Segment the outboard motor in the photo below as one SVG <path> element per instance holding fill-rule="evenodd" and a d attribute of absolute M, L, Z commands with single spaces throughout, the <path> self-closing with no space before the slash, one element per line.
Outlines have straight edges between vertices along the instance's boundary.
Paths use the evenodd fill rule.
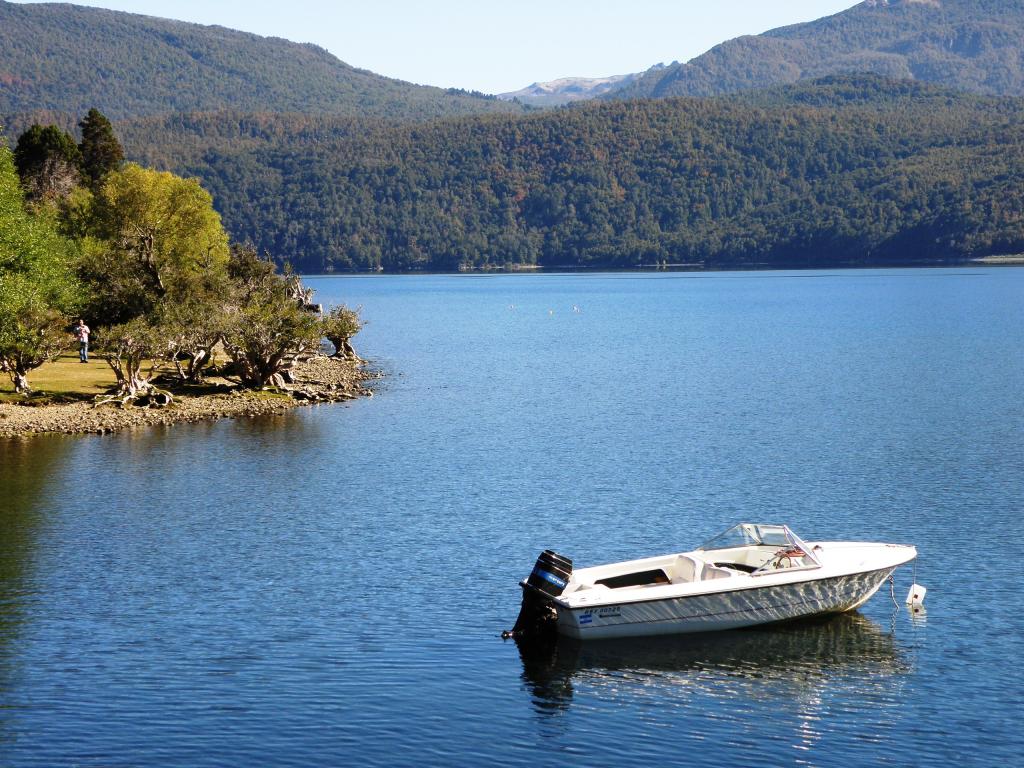
<path fill-rule="evenodd" d="M 502 637 L 542 637 L 553 633 L 557 620 L 557 614 L 549 598 L 561 595 L 567 585 L 572 573 L 572 560 L 551 550 L 544 550 L 538 558 L 531 574 L 521 585 L 523 589 L 523 598 L 520 613 L 512 630 L 503 632 Z"/>

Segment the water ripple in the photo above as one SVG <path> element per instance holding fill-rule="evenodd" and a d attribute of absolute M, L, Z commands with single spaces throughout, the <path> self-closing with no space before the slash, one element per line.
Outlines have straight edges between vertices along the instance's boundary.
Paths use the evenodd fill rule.
<path fill-rule="evenodd" d="M 1017 764 L 1024 744 L 1016 723 L 1024 677 L 1017 664 L 1024 611 L 1012 568 L 1017 520 L 1024 505 L 1018 458 L 1023 455 L 1024 269 L 973 272 L 907 271 L 723 275 L 723 279 L 580 275 L 330 279 L 314 281 L 322 301 L 364 305 L 368 321 L 359 349 L 385 363 L 392 376 L 372 401 L 263 418 L 100 437 L 0 444 L 0 766 L 456 765 L 792 765 L 796 766 Z M 774 518 L 807 536 L 915 542 L 921 561 L 897 574 L 899 601 L 915 577 L 929 588 L 926 614 L 912 617 L 881 593 L 857 614 L 707 637 L 581 646 L 565 642 L 543 653 L 497 639 L 519 610 L 516 586 L 541 550 L 553 545 L 582 565 L 683 549 L 743 518 Z M 547 312 L 578 304 L 584 312 Z"/>

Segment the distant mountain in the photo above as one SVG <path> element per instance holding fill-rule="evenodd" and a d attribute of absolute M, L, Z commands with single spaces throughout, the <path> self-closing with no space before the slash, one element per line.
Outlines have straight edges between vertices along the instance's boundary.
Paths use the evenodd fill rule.
<path fill-rule="evenodd" d="M 668 264 L 810 266 L 959 262 L 985 255 L 1024 252 L 1024 98 L 963 94 L 955 89 L 1015 94 L 1024 91 L 1021 74 L 1024 0 L 873 0 L 826 19 L 728 42 L 689 63 L 651 70 L 635 81 L 551 84 L 550 94 L 612 88 L 599 99 L 543 113 L 493 97 L 412 85 L 350 67 L 320 48 L 223 29 L 66 5 L 14 5 L 0 0 L 0 118 L 7 116 L 7 141 L 33 116 L 69 127 L 93 105 L 112 117 L 130 159 L 201 179 L 234 239 L 249 242 L 303 271 L 477 269 L 519 265 L 620 267 Z M 727 97 L 614 100 L 611 96 L 735 93 Z M 829 74 L 869 68 L 890 76 Z"/>
<path fill-rule="evenodd" d="M 867 0 L 846 11 L 816 21 L 776 29 L 760 35 L 740 37 L 721 44 L 691 61 L 654 68 L 607 94 L 605 98 L 620 98 L 716 95 L 791 83 L 835 74 L 869 72 L 896 79 L 914 79 L 966 91 L 995 95 L 1024 95 L 1024 0 Z"/>
<path fill-rule="evenodd" d="M 710 266 L 827 266 L 961 262 L 976 257 L 1024 252 L 1024 99 L 968 95 L 924 84 L 861 74 L 718 98 L 597 101 L 526 115 L 486 115 L 413 124 L 331 117 L 210 115 L 138 120 L 118 125 L 129 156 L 203 180 L 234 239 L 251 242 L 303 272 L 363 270 L 448 270 L 522 265 L 620 267 L 683 263 Z"/>
<path fill-rule="evenodd" d="M 64 114 L 79 117 L 95 106 L 112 119 L 168 113 L 230 109 L 247 111 L 411 118 L 517 111 L 518 106 L 479 94 L 408 84 L 347 65 L 322 48 L 210 26 L 64 4 L 13 4 L 0 0 L 0 117 L 7 117 L 9 132 L 26 118 L 11 120 L 11 116 Z"/>
<path fill-rule="evenodd" d="M 546 82 L 538 82 L 520 90 L 498 94 L 498 98 L 505 100 L 516 100 L 527 105 L 541 107 L 557 106 L 573 102 L 597 97 L 627 85 L 640 76 L 638 73 L 597 78 L 568 77 Z"/>

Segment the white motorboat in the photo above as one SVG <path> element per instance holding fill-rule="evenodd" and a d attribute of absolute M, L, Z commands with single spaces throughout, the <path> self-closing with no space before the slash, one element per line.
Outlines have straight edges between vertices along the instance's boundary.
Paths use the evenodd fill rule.
<path fill-rule="evenodd" d="M 578 639 L 614 638 L 715 631 L 851 610 L 868 601 L 897 567 L 917 557 L 914 546 L 880 543 L 827 541 L 805 542 L 785 525 L 740 523 L 695 550 L 573 570 L 571 561 L 548 550 L 542 554 L 529 578 L 521 582 L 524 592 L 523 609 L 513 634 L 528 634 L 546 619 L 557 617 L 557 632 Z"/>

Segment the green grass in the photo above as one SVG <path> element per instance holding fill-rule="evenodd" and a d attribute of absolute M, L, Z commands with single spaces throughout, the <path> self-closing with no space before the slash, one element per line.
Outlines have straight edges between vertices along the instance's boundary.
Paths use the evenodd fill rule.
<path fill-rule="evenodd" d="M 30 372 L 27 378 L 34 391 L 32 399 L 76 400 L 89 399 L 105 392 L 116 383 L 113 372 L 104 360 L 96 358 L 83 365 L 79 360 L 77 353 L 69 353 Z M 26 398 L 16 394 L 9 376 L 5 375 L 0 379 L 0 402 L 24 402 Z"/>
<path fill-rule="evenodd" d="M 34 392 L 28 397 L 16 394 L 8 374 L 0 375 L 0 403 L 27 403 L 36 405 L 87 400 L 91 400 L 110 391 L 117 382 L 113 372 L 103 358 L 95 357 L 86 364 L 82 364 L 76 352 L 66 354 L 29 372 L 28 379 Z M 172 391 L 177 395 L 197 397 L 226 391 L 225 387 L 235 388 L 237 383 L 215 375 L 208 375 L 201 384 L 182 384 L 176 380 L 173 365 L 164 365 L 159 371 L 169 377 L 155 383 Z M 262 399 L 290 399 L 287 394 L 271 391 L 250 393 Z M 144 366 L 143 371 L 148 373 L 148 366 Z"/>

